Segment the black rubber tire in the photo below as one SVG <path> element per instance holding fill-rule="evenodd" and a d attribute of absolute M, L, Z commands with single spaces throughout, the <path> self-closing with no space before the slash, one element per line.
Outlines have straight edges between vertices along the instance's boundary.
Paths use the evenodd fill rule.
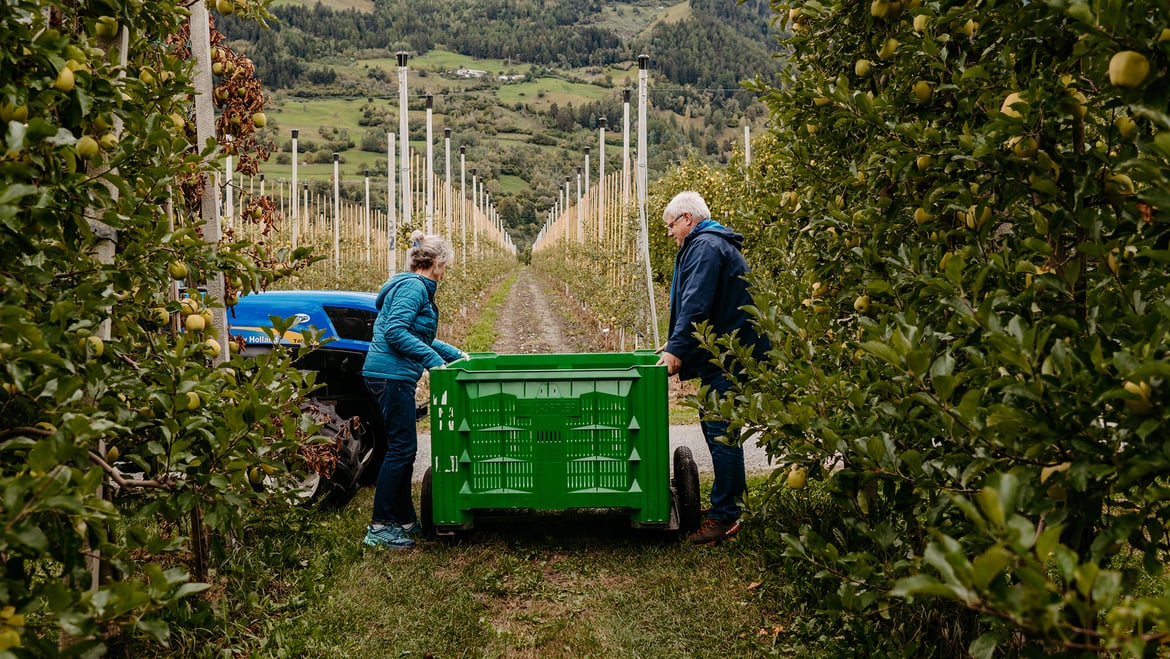
<path fill-rule="evenodd" d="M 689 533 L 699 528 L 701 511 L 700 506 L 698 469 L 690 449 L 684 445 L 675 449 L 673 457 L 674 475 L 673 479 L 679 520 L 680 532 Z"/>
<path fill-rule="evenodd" d="M 432 478 L 432 468 L 428 467 L 425 471 L 422 478 L 421 485 L 419 513 L 419 522 L 422 526 L 423 532 L 426 537 L 434 537 L 435 531 L 433 516 L 434 509 L 432 495 L 433 491 Z"/>
<path fill-rule="evenodd" d="M 386 450 L 386 436 L 383 421 L 379 418 L 367 418 L 363 416 L 361 422 L 366 441 L 365 445 L 370 454 L 359 476 L 359 484 L 365 486 L 374 486 L 377 482 Z"/>
<path fill-rule="evenodd" d="M 338 415 L 333 405 L 317 400 L 310 399 L 302 406 L 303 410 L 311 412 L 322 425 L 319 434 L 332 439 L 337 448 L 337 460 L 331 474 L 327 476 L 319 474 L 314 488 L 307 500 L 329 508 L 342 508 L 354 497 L 360 486 L 359 477 L 371 458 L 372 448 L 364 425 Z"/>

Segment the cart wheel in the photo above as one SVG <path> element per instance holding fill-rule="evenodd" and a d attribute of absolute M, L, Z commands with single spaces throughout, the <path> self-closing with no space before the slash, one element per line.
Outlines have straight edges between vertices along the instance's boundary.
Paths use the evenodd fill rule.
<path fill-rule="evenodd" d="M 684 533 L 688 533 L 697 529 L 700 523 L 700 511 L 698 470 L 690 449 L 684 446 L 679 446 L 674 453 L 674 479 L 677 501 L 680 529 Z"/>
<path fill-rule="evenodd" d="M 420 506 L 420 515 L 419 522 L 422 526 L 423 531 L 425 536 L 432 537 L 435 533 L 433 517 L 432 480 L 432 468 L 428 467 L 425 471 L 421 483 Z"/>

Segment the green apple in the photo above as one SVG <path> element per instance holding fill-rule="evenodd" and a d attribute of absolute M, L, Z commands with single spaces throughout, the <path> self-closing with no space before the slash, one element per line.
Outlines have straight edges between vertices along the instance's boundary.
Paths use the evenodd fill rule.
<path fill-rule="evenodd" d="M 119 32 L 119 24 L 116 18 L 106 15 L 98 17 L 95 27 L 95 32 L 96 36 L 107 39 L 113 38 Z"/>
<path fill-rule="evenodd" d="M 218 341 L 213 338 L 208 338 L 203 343 L 202 349 L 212 357 L 218 357 L 221 353 L 221 347 Z"/>
<path fill-rule="evenodd" d="M 104 342 L 100 337 L 92 335 L 84 338 L 86 349 L 95 357 L 100 357 L 104 352 Z"/>
<path fill-rule="evenodd" d="M 891 59 L 895 54 L 900 42 L 896 39 L 891 37 L 886 39 L 878 53 L 879 59 L 885 61 Z"/>
<path fill-rule="evenodd" d="M 807 468 L 799 466 L 793 466 L 788 472 L 786 482 L 788 489 L 801 489 L 805 487 L 807 480 Z"/>
<path fill-rule="evenodd" d="M 217 11 L 223 15 L 232 15 L 235 11 L 235 7 L 231 0 L 216 0 L 215 5 Z"/>
<path fill-rule="evenodd" d="M 75 77 L 73 71 L 67 67 L 63 67 L 56 78 L 53 84 L 53 87 L 58 90 L 67 93 L 73 90 L 75 83 Z"/>
<path fill-rule="evenodd" d="M 79 157 L 86 159 L 90 159 L 94 157 L 99 153 L 100 149 L 99 143 L 92 137 L 88 135 L 84 135 L 76 142 L 76 150 Z"/>
<path fill-rule="evenodd" d="M 930 155 L 925 154 L 917 157 L 914 164 L 919 171 L 925 171 L 933 165 L 935 159 Z"/>
<path fill-rule="evenodd" d="M 1128 380 L 1123 382 L 1123 389 L 1128 393 L 1138 398 L 1130 398 L 1125 400 L 1126 408 L 1132 413 L 1140 415 L 1145 415 L 1152 412 L 1153 407 L 1150 401 L 1151 388 L 1148 382 L 1143 381 L 1136 383 Z"/>
<path fill-rule="evenodd" d="M 198 409 L 202 402 L 197 392 L 191 391 L 186 393 L 186 409 L 190 411 Z"/>
<path fill-rule="evenodd" d="M 870 12 L 873 17 L 882 19 L 891 18 L 895 18 L 901 12 L 902 4 L 900 1 L 881 0 L 873 0 L 870 6 Z"/>
<path fill-rule="evenodd" d="M 1111 174 L 1105 177 L 1104 186 L 1105 193 L 1112 196 L 1126 196 L 1134 194 L 1134 186 L 1131 178 L 1125 174 Z"/>
<path fill-rule="evenodd" d="M 1127 115 L 1118 115 L 1114 121 L 1114 126 L 1117 128 L 1120 138 L 1126 142 L 1132 142 L 1136 137 L 1138 129 L 1136 121 L 1131 117 Z"/>
<path fill-rule="evenodd" d="M 185 320 L 185 327 L 187 331 L 194 332 L 202 332 L 206 327 L 206 320 L 201 314 L 193 313 L 187 316 Z"/>
<path fill-rule="evenodd" d="M 1110 60 L 1108 71 L 1110 82 L 1116 86 L 1126 88 L 1134 88 L 1140 86 L 1147 77 L 1150 71 L 1150 63 L 1146 55 L 1130 50 L 1126 50 L 1115 53 Z"/>
<path fill-rule="evenodd" d="M 168 266 L 168 273 L 172 279 L 183 279 L 188 276 L 189 270 L 185 263 L 178 261 L 173 261 Z"/>
<path fill-rule="evenodd" d="M 252 115 L 252 122 L 254 126 L 258 128 L 262 128 L 266 126 L 267 122 L 267 118 L 265 113 L 261 112 L 257 112 Z"/>
<path fill-rule="evenodd" d="M 99 143 L 100 146 L 103 151 L 110 151 L 117 147 L 119 140 L 116 134 L 112 132 L 107 132 L 100 138 Z"/>
<path fill-rule="evenodd" d="M 925 103 L 929 101 L 933 94 L 933 88 L 930 83 L 924 80 L 920 80 L 915 82 L 912 89 L 915 97 L 920 103 Z"/>
<path fill-rule="evenodd" d="M 869 310 L 871 301 L 868 295 L 863 294 L 856 298 L 853 304 L 853 308 L 859 313 L 864 314 Z"/>
<path fill-rule="evenodd" d="M 862 77 L 869 75 L 872 67 L 872 61 L 865 59 L 860 59 L 855 62 L 854 71 L 857 76 Z"/>

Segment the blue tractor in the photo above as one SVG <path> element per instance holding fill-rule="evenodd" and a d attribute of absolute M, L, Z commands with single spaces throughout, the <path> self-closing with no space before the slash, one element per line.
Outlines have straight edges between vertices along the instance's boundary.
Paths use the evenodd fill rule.
<path fill-rule="evenodd" d="M 304 341 L 302 330 L 312 327 L 323 332 L 322 345 L 297 360 L 298 368 L 317 372 L 318 387 L 304 406 L 323 426 L 320 434 L 333 438 L 337 449 L 337 462 L 331 473 L 311 474 L 302 484 L 302 494 L 309 499 L 330 506 L 344 506 L 362 485 L 375 483 L 385 449 L 385 433 L 381 415 L 365 387 L 361 371 L 372 337 L 377 314 L 375 293 L 340 291 L 270 291 L 243 296 L 228 313 L 231 337 L 241 337 L 245 344 L 244 355 L 273 350 L 272 318 L 293 319 L 294 323 L 283 336 L 275 337 L 275 342 L 292 347 Z M 424 405 L 418 413 L 426 414 Z"/>

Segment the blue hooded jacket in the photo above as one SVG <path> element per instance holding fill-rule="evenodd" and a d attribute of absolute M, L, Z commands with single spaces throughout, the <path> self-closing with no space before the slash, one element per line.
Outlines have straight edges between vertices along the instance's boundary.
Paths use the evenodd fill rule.
<path fill-rule="evenodd" d="M 435 338 L 440 314 L 434 300 L 437 282 L 417 274 L 406 272 L 395 275 L 382 286 L 375 303 L 379 311 L 374 324 L 372 340 L 363 365 L 363 375 L 367 377 L 416 382 L 420 379 L 423 371 L 454 361 L 464 356 L 461 351 Z"/>
<path fill-rule="evenodd" d="M 712 363 L 713 355 L 700 347 L 694 336 L 697 324 L 707 320 L 718 335 L 726 335 L 736 331 L 742 343 L 755 346 L 757 357 L 767 348 L 767 342 L 758 336 L 750 323 L 750 314 L 742 308 L 752 304 L 748 284 L 743 278 L 750 270 L 741 252 L 743 236 L 712 220 L 704 219 L 688 234 L 676 256 L 670 299 L 669 335 L 665 350 L 681 360 L 680 379 L 700 378 L 704 382 L 709 382 L 724 372 L 719 366 Z"/>

